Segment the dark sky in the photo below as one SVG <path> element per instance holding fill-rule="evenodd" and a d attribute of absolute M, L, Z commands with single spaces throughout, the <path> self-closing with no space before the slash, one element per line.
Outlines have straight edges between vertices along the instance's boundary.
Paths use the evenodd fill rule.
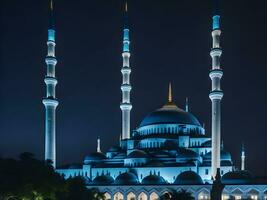
<path fill-rule="evenodd" d="M 122 64 L 121 52 L 122 48 L 122 0 L 98 0 L 82 1 L 58 0 L 56 4 L 57 54 L 58 62 L 56 73 L 58 79 L 57 94 L 60 104 L 57 111 L 57 157 L 58 165 L 69 163 L 82 162 L 83 158 L 88 152 L 95 151 L 97 135 L 101 137 L 103 150 L 118 142 L 121 126 L 119 105 L 121 97 L 120 89 L 121 79 L 120 69 Z M 208 74 L 211 66 L 211 60 L 209 53 L 211 46 L 211 17 L 212 11 L 211 0 L 129 0 L 129 9 L 131 32 L 131 64 L 132 68 L 131 81 L 133 87 L 132 94 L 132 128 L 136 127 L 146 115 L 166 102 L 167 98 L 167 89 L 169 81 L 173 82 L 174 97 L 178 106 L 183 107 L 185 97 L 189 97 L 191 111 L 207 128 L 207 134 L 210 135 L 211 105 L 208 96 L 211 84 Z M 266 175 L 267 161 L 266 155 L 267 149 L 267 105 L 267 48 L 267 10 L 265 1 L 250 1 L 242 0 L 228 1 L 224 0 L 221 5 L 222 25 L 222 45 L 223 49 L 222 66 L 224 72 L 222 87 L 225 95 L 222 104 L 222 133 L 225 149 L 231 152 L 236 165 L 240 167 L 240 149 L 242 141 L 246 144 L 247 168 L 257 175 Z M 0 155 L 7 157 L 15 157 L 20 153 L 26 151 L 32 152 L 41 160 L 44 156 L 44 107 L 41 101 L 45 94 L 45 85 L 43 81 L 46 70 L 45 64 L 48 17 L 48 0 L 1 0 L 0 55 Z"/>

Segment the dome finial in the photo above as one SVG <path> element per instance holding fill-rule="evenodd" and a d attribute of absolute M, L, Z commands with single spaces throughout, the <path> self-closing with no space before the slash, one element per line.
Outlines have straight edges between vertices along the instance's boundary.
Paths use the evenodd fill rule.
<path fill-rule="evenodd" d="M 50 10 L 53 11 L 53 0 L 51 0 L 50 3 Z"/>
<path fill-rule="evenodd" d="M 127 0 L 126 0 L 125 5 L 125 12 L 128 12 L 128 5 Z"/>
<path fill-rule="evenodd" d="M 172 103 L 173 99 L 172 101 L 172 90 L 171 81 L 169 84 L 168 98 L 168 102 L 171 103 Z"/>

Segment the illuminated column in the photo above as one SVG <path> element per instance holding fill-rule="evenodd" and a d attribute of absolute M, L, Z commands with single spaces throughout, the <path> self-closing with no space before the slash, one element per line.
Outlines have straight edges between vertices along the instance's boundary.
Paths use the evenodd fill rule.
<path fill-rule="evenodd" d="M 120 108 L 122 112 L 122 140 L 131 138 L 130 137 L 130 114 L 132 107 L 132 105 L 130 101 L 130 93 L 131 89 L 130 80 L 130 75 L 131 71 L 129 59 L 130 59 L 130 53 L 129 48 L 130 44 L 129 35 L 129 29 L 126 21 L 125 26 L 123 32 L 123 51 L 122 55 L 123 59 L 123 66 L 121 70 L 122 76 L 122 83 L 121 87 L 122 95 L 122 101 L 120 105 Z M 126 2 L 125 9 L 125 15 L 127 19 L 127 4 Z"/>
<path fill-rule="evenodd" d="M 245 151 L 244 144 L 242 144 L 241 158 L 241 170 L 245 170 Z"/>
<path fill-rule="evenodd" d="M 213 44 L 210 54 L 212 58 L 212 68 L 209 75 L 211 79 L 212 83 L 212 89 L 209 95 L 210 100 L 211 98 L 212 106 L 212 177 L 215 178 L 216 174 L 218 168 L 220 168 L 220 158 L 221 136 L 221 102 L 223 95 L 223 93 L 221 89 L 221 79 L 223 75 L 223 72 L 220 66 L 220 58 L 222 53 L 222 49 L 220 47 L 220 37 L 221 33 L 220 26 L 220 16 L 218 15 L 214 15 L 213 18 L 213 28 L 212 32 Z"/>
<path fill-rule="evenodd" d="M 48 51 L 47 56 L 45 60 L 47 67 L 47 72 L 44 81 L 46 85 L 46 96 L 42 101 L 45 107 L 45 160 L 51 160 L 52 162 L 53 167 L 56 168 L 56 109 L 58 105 L 58 102 L 56 98 L 55 90 L 57 82 L 57 80 L 55 76 L 55 67 L 57 63 L 57 60 L 55 56 L 55 28 L 53 18 L 53 1 L 51 0 L 50 11 L 50 23 L 48 31 L 48 42 L 47 40 Z"/>
<path fill-rule="evenodd" d="M 97 152 L 100 153 L 101 153 L 101 144 L 99 136 L 97 139 Z"/>

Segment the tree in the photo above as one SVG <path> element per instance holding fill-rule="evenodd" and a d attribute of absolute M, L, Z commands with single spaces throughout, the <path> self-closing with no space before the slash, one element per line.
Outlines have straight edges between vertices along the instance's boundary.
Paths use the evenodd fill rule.
<path fill-rule="evenodd" d="M 19 160 L 10 159 L 6 159 L 0 158 L 0 200 L 75 200 L 104 200 L 104 194 L 100 193 L 97 189 L 87 189 L 83 178 L 79 177 L 71 178 L 65 181 L 64 177 L 55 172 L 49 161 L 40 161 L 34 158 L 34 155 L 30 153 L 24 153 L 19 156 Z"/>

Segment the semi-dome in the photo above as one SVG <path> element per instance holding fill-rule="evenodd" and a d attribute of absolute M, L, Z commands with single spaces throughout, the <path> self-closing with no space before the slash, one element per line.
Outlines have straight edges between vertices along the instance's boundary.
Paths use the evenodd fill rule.
<path fill-rule="evenodd" d="M 139 183 L 138 179 L 134 173 L 128 172 L 124 172 L 126 173 L 123 173 L 117 176 L 117 178 L 115 180 L 115 184 L 122 185 L 128 185 L 137 184 Z"/>
<path fill-rule="evenodd" d="M 93 180 L 93 184 L 98 185 L 109 185 L 113 183 L 114 181 L 114 180 L 111 176 L 107 175 L 101 175 L 99 176 L 98 176 Z"/>
<path fill-rule="evenodd" d="M 220 153 L 221 159 L 221 160 L 226 161 L 231 161 L 232 159 L 231 158 L 231 154 L 228 152 L 224 150 L 221 150 L 221 155 Z M 210 161 L 211 159 L 211 151 L 207 153 L 206 153 L 203 158 L 205 160 L 206 160 Z"/>
<path fill-rule="evenodd" d="M 177 153 L 176 158 L 183 159 L 198 159 L 200 157 L 199 154 L 192 150 L 184 148 L 179 148 L 177 151 Z"/>
<path fill-rule="evenodd" d="M 222 182 L 225 184 L 240 184 L 249 183 L 251 182 L 253 177 L 251 173 L 250 172 L 245 170 L 240 170 L 242 171 L 235 171 L 229 172 L 223 175 L 222 178 Z"/>
<path fill-rule="evenodd" d="M 106 159 L 106 156 L 102 153 L 98 152 L 94 152 L 92 153 L 91 153 L 86 156 L 85 157 L 84 161 L 90 161 L 99 160 Z"/>
<path fill-rule="evenodd" d="M 137 149 L 133 151 L 126 157 L 129 158 L 147 158 L 148 157 L 147 153 L 141 150 L 137 150 Z"/>
<path fill-rule="evenodd" d="M 157 185 L 166 184 L 166 182 L 164 178 L 162 176 L 154 175 L 150 174 L 152 175 L 149 175 L 143 178 L 142 183 L 142 184 L 151 185 Z"/>
<path fill-rule="evenodd" d="M 176 184 L 185 185 L 196 185 L 203 184 L 203 182 L 201 178 L 196 172 L 192 171 L 185 171 L 178 175 L 174 183 Z"/>
<path fill-rule="evenodd" d="M 190 113 L 183 110 L 177 107 L 175 104 L 171 103 L 168 103 L 161 108 L 151 113 L 144 118 L 140 125 L 140 127 L 149 125 L 158 124 L 187 124 L 192 125 L 201 126 L 199 122 L 195 116 Z"/>

